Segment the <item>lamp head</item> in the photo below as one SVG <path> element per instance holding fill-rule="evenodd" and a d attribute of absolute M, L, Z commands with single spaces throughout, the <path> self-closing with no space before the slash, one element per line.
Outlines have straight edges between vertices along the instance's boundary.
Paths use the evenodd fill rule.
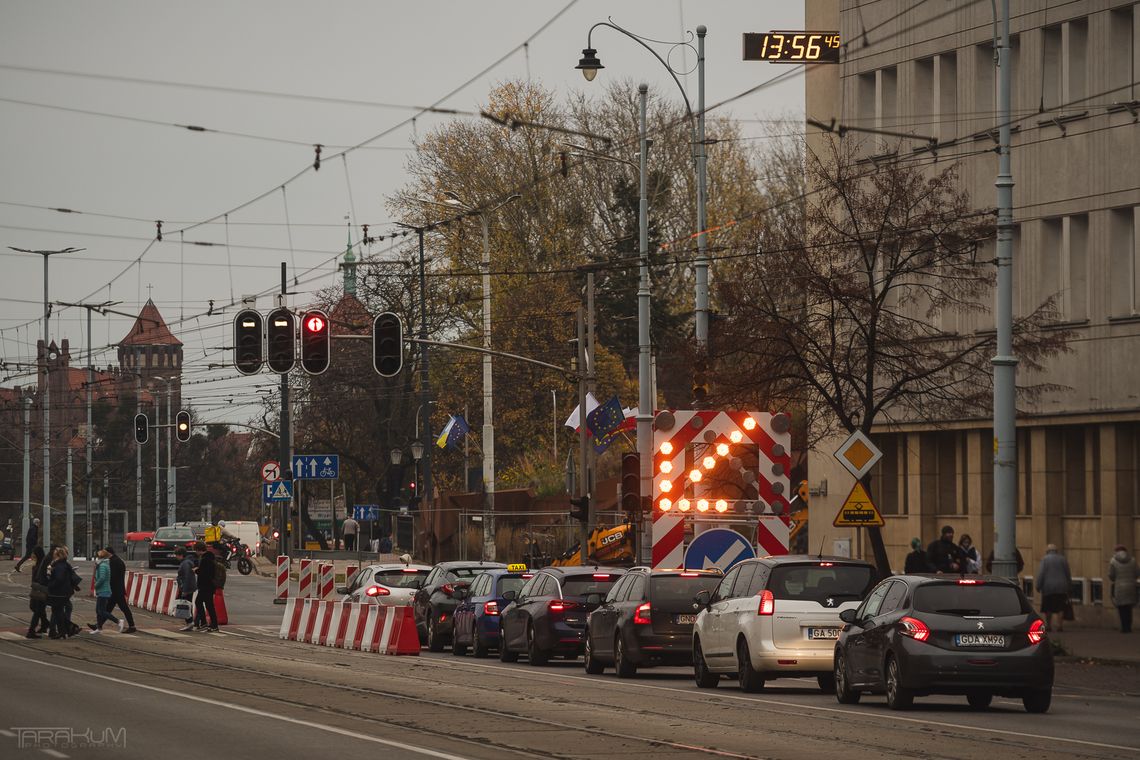
<path fill-rule="evenodd" d="M 587 48 L 582 50 L 582 57 L 575 68 L 582 71 L 583 75 L 587 81 L 593 81 L 598 71 L 604 67 L 601 63 L 596 54 L 596 50 L 591 48 Z"/>
<path fill-rule="evenodd" d="M 418 462 L 423 456 L 425 447 L 421 441 L 413 441 L 410 447 L 412 451 L 413 459 Z"/>

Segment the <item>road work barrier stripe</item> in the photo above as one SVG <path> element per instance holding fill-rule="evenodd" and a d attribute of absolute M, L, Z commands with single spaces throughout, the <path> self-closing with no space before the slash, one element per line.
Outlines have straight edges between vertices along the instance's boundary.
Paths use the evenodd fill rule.
<path fill-rule="evenodd" d="M 318 599 L 327 599 L 333 594 L 334 588 L 334 565 L 330 562 L 321 562 L 319 565 L 319 588 L 317 594 Z"/>
<path fill-rule="evenodd" d="M 292 598 L 286 601 L 278 638 L 336 648 L 396 655 L 419 655 L 420 647 L 411 607 L 388 607 L 379 605 Z"/>
<path fill-rule="evenodd" d="M 285 555 L 279 555 L 276 559 L 276 598 L 283 600 L 288 599 L 289 595 L 290 575 L 290 558 Z"/>
<path fill-rule="evenodd" d="M 298 598 L 307 598 L 313 596 L 313 568 L 311 559 L 301 559 L 298 581 Z"/>

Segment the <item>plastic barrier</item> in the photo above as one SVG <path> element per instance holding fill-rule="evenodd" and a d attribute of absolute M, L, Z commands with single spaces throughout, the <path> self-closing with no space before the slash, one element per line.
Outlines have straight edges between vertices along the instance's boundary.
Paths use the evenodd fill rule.
<path fill-rule="evenodd" d="M 319 567 L 319 588 L 317 589 L 316 598 L 324 600 L 330 598 L 334 592 L 334 564 L 331 562 L 320 562 Z"/>
<path fill-rule="evenodd" d="M 359 566 L 355 563 L 351 563 L 346 566 L 345 573 L 345 579 L 344 584 L 347 586 L 353 575 L 359 570 Z"/>
<path fill-rule="evenodd" d="M 223 589 L 217 588 L 214 594 L 214 604 L 217 621 L 219 625 L 228 625 L 228 614 L 225 603 Z"/>
<path fill-rule="evenodd" d="M 337 648 L 393 655 L 420 655 L 420 645 L 411 607 L 391 607 L 378 605 L 291 598 L 286 603 L 278 638 Z"/>
<path fill-rule="evenodd" d="M 300 559 L 300 565 L 297 596 L 302 599 L 314 596 L 313 569 L 313 561 L 310 559 Z"/>
<path fill-rule="evenodd" d="M 279 555 L 276 559 L 276 594 L 274 599 L 274 603 L 283 604 L 289 598 L 290 572 L 290 558 L 285 555 Z"/>

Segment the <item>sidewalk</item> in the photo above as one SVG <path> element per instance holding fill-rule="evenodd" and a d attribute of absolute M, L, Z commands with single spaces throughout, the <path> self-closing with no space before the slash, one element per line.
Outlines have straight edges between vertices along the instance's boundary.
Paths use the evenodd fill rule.
<path fill-rule="evenodd" d="M 1047 635 L 1059 643 L 1070 656 L 1081 659 L 1108 661 L 1140 666 L 1140 633 L 1135 630 L 1130 634 L 1123 634 L 1117 630 L 1082 628 L 1067 628 L 1062 632 L 1052 632 Z"/>

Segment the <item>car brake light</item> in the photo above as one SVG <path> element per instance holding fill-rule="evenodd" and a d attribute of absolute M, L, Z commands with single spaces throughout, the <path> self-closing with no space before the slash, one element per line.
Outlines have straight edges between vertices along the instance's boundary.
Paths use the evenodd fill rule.
<path fill-rule="evenodd" d="M 548 611 L 552 613 L 560 613 L 568 609 L 576 607 L 576 603 L 558 599 L 548 601 Z"/>
<path fill-rule="evenodd" d="M 696 572 L 681 572 L 679 577 L 699 577 L 700 574 Z"/>
<path fill-rule="evenodd" d="M 907 616 L 900 619 L 899 624 L 901 634 L 913 638 L 918 641 L 926 642 L 931 633 L 929 628 L 921 621 L 911 617 Z"/>
<path fill-rule="evenodd" d="M 820 562 L 819 565 L 821 567 L 833 567 L 835 563 L 829 562 Z"/>
<path fill-rule="evenodd" d="M 607 574 L 603 574 L 595 573 L 592 577 L 598 580 L 609 580 L 611 575 Z"/>
<path fill-rule="evenodd" d="M 371 586 L 365 591 L 365 595 L 373 597 L 390 595 L 390 591 L 386 587 L 378 586 Z"/>
<path fill-rule="evenodd" d="M 645 602 L 637 607 L 635 611 L 635 615 L 633 620 L 634 624 L 651 624 L 651 602 Z"/>
<path fill-rule="evenodd" d="M 400 571 L 402 572 L 411 574 L 419 572 L 417 569 L 409 568 L 404 568 Z"/>
<path fill-rule="evenodd" d="M 533 577 L 533 573 L 524 573 L 520 576 L 524 579 L 528 579 Z"/>
<path fill-rule="evenodd" d="M 760 599 L 757 614 L 761 616 L 770 616 L 774 614 L 774 596 L 772 592 L 766 589 L 760 595 Z"/>
<path fill-rule="evenodd" d="M 977 579 L 960 578 L 956 581 L 960 585 L 981 585 L 983 582 Z"/>
<path fill-rule="evenodd" d="M 455 589 L 455 585 L 448 583 L 450 584 L 445 584 L 440 588 L 441 592 L 448 596 L 452 595 Z"/>
<path fill-rule="evenodd" d="M 1045 637 L 1045 625 L 1043 621 L 1039 619 L 1033 622 L 1028 632 L 1028 639 L 1030 643 L 1035 645 L 1040 643 Z"/>
<path fill-rule="evenodd" d="M 483 610 L 484 615 L 491 616 L 495 616 L 499 615 L 498 602 L 493 600 L 484 603 Z"/>
<path fill-rule="evenodd" d="M 167 546 L 165 542 L 159 541 L 152 541 L 151 547 L 155 547 L 160 548 L 164 548 Z"/>

